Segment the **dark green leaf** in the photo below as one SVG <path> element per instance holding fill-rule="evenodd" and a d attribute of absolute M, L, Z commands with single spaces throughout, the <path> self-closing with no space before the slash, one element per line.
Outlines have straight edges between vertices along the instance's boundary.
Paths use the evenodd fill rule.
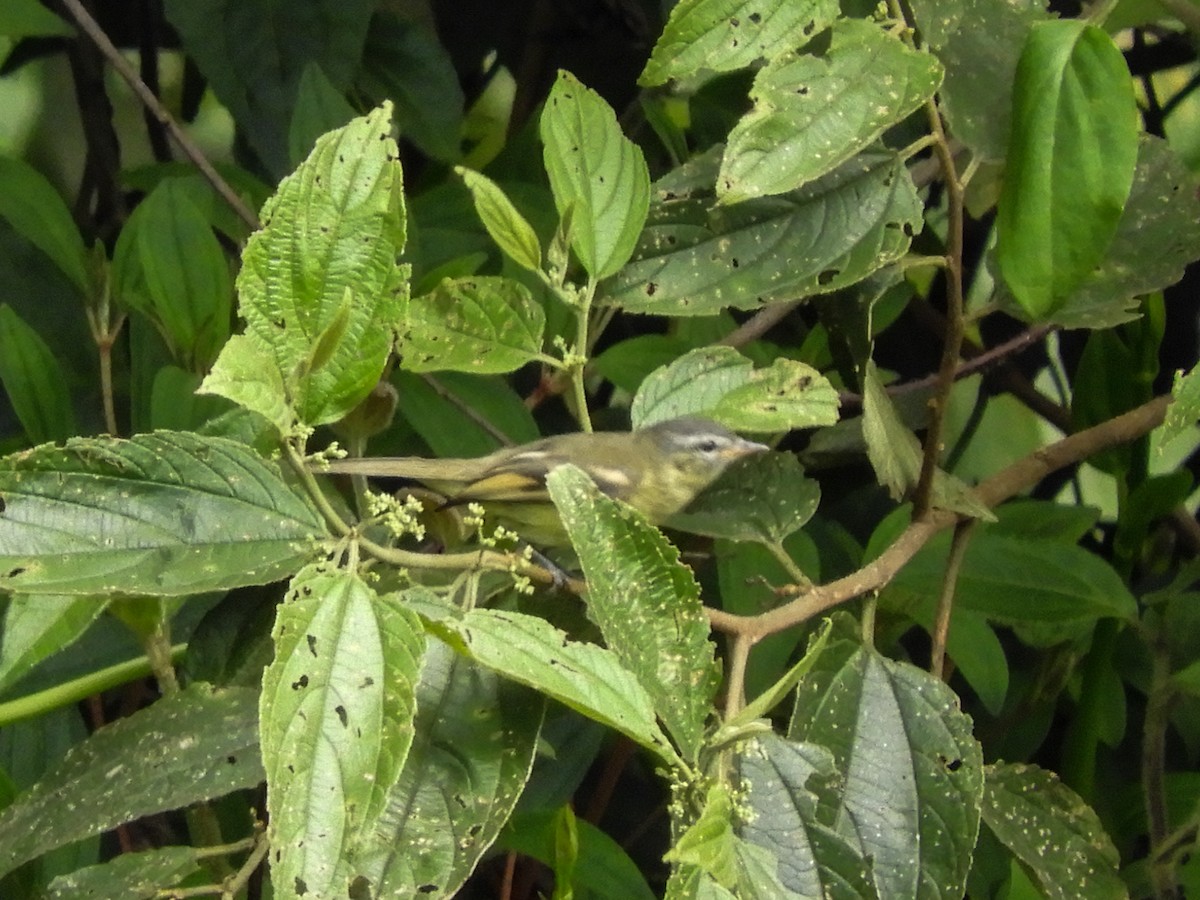
<path fill-rule="evenodd" d="M 431 893 L 431 885 L 439 896 L 452 896 L 489 848 L 512 811 L 529 774 L 537 747 L 544 702 L 528 689 L 502 679 L 493 672 L 457 655 L 439 641 L 429 643 L 416 694 L 417 709 L 414 740 L 397 785 L 391 790 L 376 832 L 377 848 L 361 867 L 376 885 L 376 896 L 408 896 Z"/>
<path fill-rule="evenodd" d="M 0 494 L 5 504 L 0 516 L 0 588 L 21 592 L 178 595 L 270 582 L 297 570 L 314 552 L 310 542 L 323 536 L 326 528 L 315 510 L 283 481 L 277 467 L 238 442 L 186 433 L 159 432 L 130 439 L 73 439 L 63 448 L 44 446 L 0 461 Z"/>
<path fill-rule="evenodd" d="M 811 36 L 825 29 L 838 16 L 838 4 L 832 0 L 803 0 L 788 2 L 765 2 L 761 0 L 683 0 L 672 8 L 667 22 L 638 81 L 644 87 L 661 85 L 672 79 L 686 79 L 705 71 L 722 72 L 746 67 L 761 59 L 772 60 L 781 53 L 801 47 Z"/>
<path fill-rule="evenodd" d="M 1125 898 L 1130 895 L 1118 872 L 1120 858 L 1098 817 L 1078 795 L 1061 783 L 1054 774 L 1030 765 L 1001 763 L 987 767 L 984 788 L 982 813 L 985 824 L 1014 856 L 1045 897 L 1055 900 L 1074 900 L 1084 884 L 1088 899 Z"/>
<path fill-rule="evenodd" d="M 755 106 L 730 132 L 717 185 L 718 199 L 727 204 L 791 191 L 835 169 L 877 140 L 886 128 L 900 121 L 933 95 L 942 77 L 940 62 L 929 53 L 917 51 L 873 22 L 856 19 L 839 19 L 832 28 L 832 44 L 821 57 L 792 50 L 773 59 L 757 73 L 751 93 Z"/>
<path fill-rule="evenodd" d="M 77 432 L 72 406 L 65 376 L 56 357 L 37 332 L 28 325 L 6 304 L 0 304 L 0 380 L 25 433 L 31 443 L 37 444 L 54 441 L 63 441 Z"/>
<path fill-rule="evenodd" d="M 1014 114 L 1003 190 L 997 213 L 997 257 L 1003 276 L 1021 307 L 1036 321 L 1048 317 L 1091 275 L 1111 244 L 1132 185 L 1137 158 L 1137 123 L 1132 81 L 1120 51 L 1104 31 L 1080 20 L 1056 20 L 1033 25 L 1020 59 L 1014 90 Z"/>
<path fill-rule="evenodd" d="M 368 0 L 315 0 L 302 6 L 280 6 L 272 0 L 166 0 L 163 11 L 208 82 L 264 164 L 278 177 L 288 170 L 288 132 L 303 70 L 307 64 L 319 65 L 334 87 L 345 89 L 358 69 L 374 3 Z"/>
<path fill-rule="evenodd" d="M 874 883 L 881 897 L 962 896 L 979 825 L 979 807 L 984 778 L 981 748 L 972 736 L 970 720 L 959 710 L 957 697 L 943 682 L 908 664 L 891 661 L 853 639 L 858 627 L 843 618 L 839 627 L 843 639 L 830 642 L 813 668 L 799 683 L 789 739 L 824 746 L 833 753 L 836 769 L 843 779 L 839 820 L 846 817 L 855 822 L 851 841 L 858 853 L 872 857 Z"/>
<path fill-rule="evenodd" d="M 299 83 L 295 107 L 289 124 L 288 135 L 289 160 L 294 167 L 306 158 L 321 135 L 345 125 L 355 117 L 355 110 L 346 99 L 343 93 L 334 86 L 317 63 L 309 62 L 304 68 Z"/>
<path fill-rule="evenodd" d="M 17 682 L 43 659 L 72 645 L 105 609 L 106 603 L 98 598 L 32 594 L 18 594 L 8 599 L 0 635 L 0 691 Z"/>
<path fill-rule="evenodd" d="M 770 453 L 757 455 L 734 466 L 681 513 L 675 515 L 668 524 L 694 533 L 733 540 L 754 541 L 768 545 L 778 544 L 805 524 L 816 510 L 820 499 L 820 487 L 817 481 L 805 477 L 803 469 L 794 455 L 789 453 Z"/>
<path fill-rule="evenodd" d="M 230 332 L 233 286 L 229 263 L 204 215 L 172 180 L 165 180 L 136 208 L 121 232 L 114 255 L 113 272 L 114 291 L 124 304 L 145 314 L 158 328 L 177 358 L 192 371 L 207 371 Z"/>
<path fill-rule="evenodd" d="M 528 442 L 541 437 L 535 419 L 510 384 L 499 378 L 451 372 L 424 377 L 398 370 L 390 379 L 399 391 L 397 412 L 422 438 L 435 456 L 466 457 L 483 455 L 497 449 L 502 442 L 499 434 L 513 445 Z"/>
<path fill-rule="evenodd" d="M 86 898 L 120 898 L 124 900 L 155 900 L 163 895 L 163 891 L 177 885 L 185 878 L 202 867 L 200 851 L 193 847 L 175 846 L 140 852 L 124 853 L 102 864 L 87 867 L 54 879 L 47 888 L 46 900 L 82 900 Z"/>
<path fill-rule="evenodd" d="M 789 194 L 727 206 L 715 206 L 711 196 L 680 194 L 664 182 L 656 184 L 656 199 L 632 261 L 604 286 L 603 301 L 630 311 L 674 315 L 707 315 L 729 307 L 753 310 L 772 303 L 828 292 L 856 282 L 904 255 L 922 223 L 921 204 L 902 160 L 890 154 L 864 153 L 835 171 Z M 706 183 L 713 184 L 716 174 L 714 165 Z"/>
<path fill-rule="evenodd" d="M 416 614 L 404 608 L 396 596 L 381 597 L 355 575 L 309 567 L 294 577 L 286 601 L 279 607 L 274 634 L 276 658 L 264 673 L 260 714 L 261 747 L 268 784 L 269 835 L 277 896 L 344 895 L 357 874 L 352 865 L 355 852 L 374 843 L 374 832 L 408 752 L 414 734 L 415 688 L 424 648 L 424 632 Z M 289 889 L 303 883 L 305 891 Z"/>
<path fill-rule="evenodd" d="M 699 588 L 690 570 L 680 562 L 678 550 L 657 530 L 632 509 L 602 494 L 586 474 L 574 466 L 559 466 L 546 477 L 547 486 L 578 555 L 588 582 L 588 614 L 600 627 L 608 646 L 646 690 L 660 719 L 688 762 L 696 762 L 720 677 L 713 644 L 709 640 L 709 625 L 699 598 Z"/>
<path fill-rule="evenodd" d="M 109 830 L 132 819 L 179 808 L 255 785 L 263 779 L 257 740 L 256 690 L 240 688 L 217 690 L 199 683 L 95 732 L 0 815 L 0 873 L 7 873 L 16 866 L 51 849 Z"/>
<path fill-rule="evenodd" d="M 70 36 L 74 34 L 72 27 L 35 0 L 10 0 L 0 10 L 0 34 L 18 40 L 25 37 L 42 36 Z"/>
<path fill-rule="evenodd" d="M 402 367 L 415 372 L 456 370 L 478 374 L 506 373 L 540 357 L 545 318 L 542 308 L 523 284 L 508 278 L 479 276 L 443 281 L 429 293 L 409 300 L 407 324 L 399 346 Z"/>
<path fill-rule="evenodd" d="M 36 169 L 15 158 L 0 155 L 0 216 L 8 221 L 15 230 L 47 256 L 70 280 L 82 295 L 89 296 L 91 280 L 88 275 L 88 254 L 82 238 L 62 197 Z"/>
<path fill-rule="evenodd" d="M 570 215 L 570 239 L 572 248 L 589 274 L 597 280 L 615 273 L 629 258 L 644 224 L 649 201 L 649 174 L 640 149 L 622 134 L 612 110 L 600 96 L 582 84 L 569 73 L 560 70 L 541 115 L 540 131 L 544 146 L 544 161 L 560 216 Z"/>

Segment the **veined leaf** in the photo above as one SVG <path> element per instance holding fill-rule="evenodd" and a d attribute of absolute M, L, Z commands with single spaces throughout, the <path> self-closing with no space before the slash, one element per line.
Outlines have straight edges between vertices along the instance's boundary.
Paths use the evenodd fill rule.
<path fill-rule="evenodd" d="M 768 368 L 755 370 L 750 360 L 732 347 L 714 346 L 693 350 L 653 373 L 643 381 L 631 405 L 631 419 L 638 428 L 683 415 L 707 415 L 719 420 L 731 428 L 759 433 L 833 424 L 837 419 L 837 395 L 828 380 L 811 366 L 789 359 L 778 359 Z"/>
<path fill-rule="evenodd" d="M 720 678 L 708 624 L 699 596 L 699 587 L 689 569 L 680 562 L 678 550 L 657 530 L 633 510 L 603 495 L 587 475 L 573 466 L 560 466 L 547 476 L 547 486 L 581 562 L 588 584 L 588 615 L 599 625 L 608 646 L 641 684 L 686 761 L 696 762 Z"/>
<path fill-rule="evenodd" d="M 904 255 L 922 224 L 922 209 L 915 187 L 901 160 L 890 154 L 868 152 L 794 192 L 727 206 L 715 206 L 712 197 L 697 193 L 680 194 L 669 179 L 656 184 L 656 199 L 632 260 L 604 285 L 601 300 L 629 311 L 677 316 L 708 315 L 726 308 L 757 309 L 770 303 L 830 292 L 856 282 Z"/>
<path fill-rule="evenodd" d="M 57 358 L 35 330 L 22 320 L 8 304 L 0 304 L 0 382 L 30 442 L 35 444 L 64 440 L 78 433 L 65 377 Z"/>
<path fill-rule="evenodd" d="M 858 19 L 840 19 L 832 28 L 832 44 L 821 57 L 792 50 L 772 60 L 757 73 L 751 92 L 755 107 L 738 121 L 730 133 L 717 183 L 718 199 L 729 205 L 765 195 L 783 194 L 826 174 L 873 143 L 887 128 L 905 117 L 934 94 L 943 76 L 939 61 L 931 54 L 913 49 L 874 23 Z"/>
<path fill-rule="evenodd" d="M 54 879 L 47 888 L 46 900 L 76 900 L 88 897 L 119 897 L 123 900 L 156 900 L 168 889 L 177 885 L 202 866 L 201 850 L 186 846 L 171 846 L 145 851 L 124 853 L 100 864 L 85 867 Z"/>
<path fill-rule="evenodd" d="M 125 440 L 103 438 L 70 440 L 64 447 L 44 446 L 0 460 L 0 589 L 26 593 L 179 595 L 269 582 L 294 572 L 313 554 L 312 542 L 326 534 L 318 512 L 283 481 L 278 468 L 241 443 L 183 432 L 158 432 Z"/>
<path fill-rule="evenodd" d="M 12 685 L 44 659 L 68 647 L 78 639 L 105 609 L 106 601 L 92 597 L 83 597 L 30 594 L 17 594 L 8 599 L 0 635 L 0 691 Z"/>
<path fill-rule="evenodd" d="M 396 264 L 396 255 L 404 245 L 405 225 L 398 151 L 390 135 L 390 108 L 386 105 L 319 139 L 308 160 L 282 182 L 263 210 L 264 227 L 248 241 L 237 281 L 240 311 L 260 353 L 267 352 L 301 421 L 311 426 L 335 421 L 355 407 L 378 382 L 407 304 L 407 267 Z M 241 365 L 222 354 L 204 387 L 215 393 L 237 385 Z M 273 406 L 278 400 L 249 401 L 238 391 L 229 392 L 230 400 Z"/>
<path fill-rule="evenodd" d="M 360 870 L 375 884 L 377 897 L 431 894 L 431 885 L 439 896 L 452 896 L 472 872 L 509 817 L 531 772 L 545 703 L 538 695 L 451 651 L 446 645 L 434 640 L 428 646 L 416 692 L 417 712 L 413 742 L 399 780 L 390 792 L 376 831 L 376 850 L 365 858 Z"/>
<path fill-rule="evenodd" d="M 131 716 L 101 728 L 83 742 L 72 748 L 60 763 L 0 814 L 0 876 L 51 849 L 100 833 L 137 818 L 182 807 L 258 784 L 264 778 L 257 747 L 256 720 L 257 691 L 245 688 L 215 689 L 198 683 Z"/>
<path fill-rule="evenodd" d="M 352 860 L 364 846 L 374 849 L 374 830 L 412 742 L 416 683 L 425 643 L 421 620 L 393 597 L 380 597 L 355 575 L 309 567 L 294 577 L 287 599 L 279 609 L 274 630 L 276 657 L 264 673 L 260 714 L 262 755 L 267 774 L 273 873 L 277 897 L 344 895 L 357 874 Z"/>
<path fill-rule="evenodd" d="M 827 27 L 839 14 L 838 4 L 833 0 L 787 0 L 783 2 L 764 2 L 760 0 L 682 0 L 672 8 L 667 22 L 639 79 L 643 88 L 661 85 L 672 79 L 687 79 L 705 71 L 724 72 L 746 67 L 760 59 L 770 60 L 787 51 L 796 49 Z"/>
<path fill-rule="evenodd" d="M 483 174 L 456 165 L 455 170 L 471 193 L 476 211 L 491 237 L 508 256 L 521 266 L 532 271 L 540 270 L 542 253 L 541 244 L 533 228 L 496 183 Z"/>
<path fill-rule="evenodd" d="M 444 280 L 428 294 L 412 298 L 409 303 L 407 323 L 399 347 L 402 368 L 418 372 L 453 370 L 481 374 L 493 374 L 511 372 L 540 356 L 545 319 L 544 312 L 525 285 L 510 278 L 479 276 L 470 278 Z"/>
<path fill-rule="evenodd" d="M 21 160 L 0 155 L 0 216 L 8 221 L 14 229 L 45 254 L 70 280 L 83 296 L 90 294 L 90 280 L 88 274 L 88 254 L 82 238 L 63 199 L 41 173 Z"/>
<path fill-rule="evenodd" d="M 545 104 L 540 123 L 546 169 L 560 216 L 570 216 L 570 242 L 581 263 L 596 280 L 615 273 L 629 259 L 645 221 L 649 200 L 649 174 L 640 149 L 621 133 L 614 112 L 600 96 L 577 81 L 570 73 L 561 70 Z"/>

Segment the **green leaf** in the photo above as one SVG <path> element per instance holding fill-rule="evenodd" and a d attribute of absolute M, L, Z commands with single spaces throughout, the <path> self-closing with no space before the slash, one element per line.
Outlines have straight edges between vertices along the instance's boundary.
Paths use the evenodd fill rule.
<path fill-rule="evenodd" d="M 1053 900 L 1068 900 L 1079 896 L 1080 885 L 1086 885 L 1088 899 L 1125 898 L 1130 895 L 1118 872 L 1120 858 L 1098 817 L 1077 794 L 1061 783 L 1055 775 L 1032 765 L 998 763 L 987 767 L 983 796 L 982 817 L 988 828 L 1013 855 L 1044 896 Z"/>
<path fill-rule="evenodd" d="M 0 690 L 8 688 L 44 659 L 67 648 L 79 638 L 105 609 L 106 602 L 93 597 L 18 594 L 8 598 L 0 640 Z"/>
<path fill-rule="evenodd" d="M 798 459 L 792 453 L 767 453 L 757 455 L 731 468 L 682 512 L 671 518 L 669 525 L 694 533 L 737 541 L 753 541 L 770 546 L 778 544 L 802 527 L 816 511 L 820 498 L 820 483 L 806 477 Z"/>
<path fill-rule="evenodd" d="M 295 421 L 282 374 L 276 364 L 272 349 L 252 333 L 231 336 L 226 343 L 214 368 L 203 380 L 197 390 L 198 394 L 222 397 L 253 413 L 257 413 L 273 425 L 280 435 L 289 434 Z"/>
<path fill-rule="evenodd" d="M 542 437 L 532 414 L 509 383 L 499 378 L 451 372 L 421 377 L 409 372 L 397 371 L 391 379 L 398 391 L 397 415 L 415 430 L 436 457 L 465 457 L 485 455 L 502 445 L 498 433 L 513 444 L 525 443 Z"/>
<path fill-rule="evenodd" d="M 319 139 L 308 160 L 282 182 L 263 210 L 264 225 L 247 243 L 238 280 L 239 310 L 256 342 L 255 351 L 268 351 L 302 422 L 311 426 L 336 421 L 356 406 L 376 384 L 382 372 L 407 303 L 406 268 L 395 261 L 404 243 L 404 208 L 397 146 L 390 136 L 390 107 L 386 105 Z M 236 383 L 242 361 L 226 360 L 224 352 L 210 377 Z M 335 324 L 340 340 L 316 354 Z"/>
<path fill-rule="evenodd" d="M 837 419 L 837 394 L 827 379 L 811 366 L 785 358 L 777 359 L 769 368 L 755 370 L 751 361 L 731 347 L 713 346 L 693 350 L 653 373 L 643 381 L 631 405 L 631 417 L 636 428 L 684 415 L 708 415 L 735 429 L 756 432 L 774 432 L 834 423 Z"/>
<path fill-rule="evenodd" d="M 427 626 L 469 658 L 521 684 L 525 684 L 626 735 L 636 743 L 652 751 L 670 765 L 682 762 L 657 724 L 651 697 L 611 650 L 570 640 L 565 633 L 539 618 L 514 612 L 474 609 L 457 618 L 443 618 Z"/>
<path fill-rule="evenodd" d="M 632 261 L 604 286 L 601 301 L 629 311 L 677 316 L 707 315 L 728 308 L 756 310 L 767 304 L 830 292 L 859 281 L 904 255 L 922 224 L 922 207 L 903 161 L 889 153 L 864 153 L 835 171 L 788 194 L 727 206 L 716 206 L 711 195 L 675 192 L 666 180 L 656 184 L 656 199 Z M 715 160 L 705 159 L 712 169 L 704 178 L 710 186 L 716 177 Z"/>
<path fill-rule="evenodd" d="M 1004 185 L 998 209 L 996 253 L 1002 275 L 1022 308 L 1036 321 L 1048 317 L 1091 275 L 1111 244 L 1132 185 L 1137 158 L 1137 121 L 1132 82 L 1121 53 L 1102 29 L 1079 20 L 1056 20 L 1034 24 L 1021 56 L 1014 91 L 1014 115 Z"/>
<path fill-rule="evenodd" d="M 839 14 L 838 4 L 832 0 L 790 0 L 786 2 L 764 2 L 760 0 L 682 0 L 672 8 L 667 22 L 639 79 L 643 88 L 661 85 L 672 79 L 686 79 L 705 71 L 724 72 L 746 67 L 761 59 L 771 60 L 783 53 L 800 47 L 812 36 L 826 29 Z"/>
<path fill-rule="evenodd" d="M 87 249 L 64 200 L 40 172 L 19 159 L 0 155 L 0 216 L 9 222 L 15 230 L 47 256 L 70 280 L 83 296 L 91 295 L 91 280 L 88 275 L 89 262 Z"/>
<path fill-rule="evenodd" d="M 1047 541 L 1044 537 L 1007 534 L 990 527 L 980 527 L 972 535 L 961 564 L 955 592 L 955 606 L 975 611 L 998 623 L 1086 623 L 1105 616 L 1133 622 L 1138 610 L 1134 599 L 1113 568 L 1100 557 L 1072 544 Z M 885 603 L 901 603 L 939 595 L 950 537 L 941 534 L 923 548 L 900 570 L 884 592 Z"/>
<path fill-rule="evenodd" d="M 445 279 L 429 293 L 410 299 L 406 327 L 399 346 L 402 368 L 417 372 L 454 370 L 482 374 L 506 373 L 540 357 L 545 318 L 543 310 L 525 285 L 515 280 L 501 277 L 479 276 L 471 278 Z"/>
<path fill-rule="evenodd" d="M 0 10 L 0 34 L 18 40 L 25 37 L 46 36 L 71 36 L 76 33 L 73 28 L 35 0 L 9 0 Z"/>
<path fill-rule="evenodd" d="M 833 27 L 830 47 L 822 57 L 791 51 L 775 58 L 757 72 L 751 94 L 755 107 L 738 121 L 730 133 L 717 183 L 718 199 L 729 205 L 758 197 L 786 193 L 835 169 L 875 142 L 886 128 L 901 120 L 931 97 L 942 79 L 941 65 L 930 53 L 914 50 L 874 23 L 858 19 L 841 19 Z"/>
<path fill-rule="evenodd" d="M 657 334 L 641 334 L 621 341 L 607 348 L 591 359 L 589 366 L 620 389 L 631 394 L 635 393 L 643 382 L 654 370 L 672 363 L 681 355 L 694 348 L 692 344 L 676 336 Z"/>
<path fill-rule="evenodd" d="M 911 5 L 922 38 L 945 66 L 945 78 L 938 95 L 939 104 L 950 123 L 953 135 L 961 140 L 982 159 L 1003 160 L 1008 146 L 1012 117 L 1012 91 L 1019 58 L 1032 24 L 1049 18 L 1044 0 L 1017 0 L 998 4 L 990 0 L 912 0 Z"/>
<path fill-rule="evenodd" d="M 586 820 L 576 818 L 575 825 L 578 841 L 578 852 L 573 873 L 573 888 L 578 895 L 588 894 L 613 900 L 652 900 L 656 897 L 636 864 L 615 840 Z M 536 859 L 548 866 L 554 866 L 554 827 L 558 819 L 557 811 L 537 810 L 515 814 L 502 831 L 497 843 L 499 849 L 511 851 Z"/>
<path fill-rule="evenodd" d="M 370 0 L 314 0 L 302 8 L 282 7 L 272 0 L 165 0 L 164 13 L 218 98 L 234 117 L 240 131 L 259 158 L 276 177 L 288 170 L 288 132 L 304 67 L 309 64 L 319 65 L 335 89 L 346 89 L 357 72 L 375 3 Z"/>
<path fill-rule="evenodd" d="M 396 595 L 381 597 L 355 575 L 309 567 L 297 574 L 278 612 L 274 631 L 275 659 L 264 673 L 260 712 L 262 754 L 268 782 L 269 838 L 272 848 L 272 872 L 277 894 L 290 896 L 345 894 L 356 875 L 351 862 L 357 850 L 374 842 L 374 830 L 412 742 L 416 684 L 424 648 L 424 632 L 416 614 L 404 608 Z"/>
<path fill-rule="evenodd" d="M 170 846 L 147 851 L 123 853 L 104 863 L 86 867 L 56 878 L 48 885 L 45 900 L 78 900 L 82 898 L 120 897 L 124 900 L 158 900 L 167 889 L 177 885 L 202 867 L 200 851 L 196 848 L 184 846 Z"/>
<path fill-rule="evenodd" d="M 842 782 L 839 821 L 853 821 L 853 830 L 842 831 L 859 853 L 873 858 L 873 878 L 880 897 L 962 896 L 977 835 L 984 775 L 981 748 L 971 734 L 971 720 L 960 711 L 957 697 L 943 682 L 908 664 L 891 661 L 857 642 L 857 625 L 843 615 L 836 626 L 842 639 L 830 641 L 811 671 L 799 683 L 788 739 L 823 746 L 831 751 Z"/>
<path fill-rule="evenodd" d="M 640 149 L 621 133 L 612 109 L 598 94 L 583 85 L 569 73 L 561 70 L 547 98 L 540 122 L 540 132 L 544 147 L 544 162 L 560 217 L 570 215 L 570 244 L 587 272 L 597 280 L 616 273 L 630 258 L 644 223 L 649 202 L 649 174 Z"/>
<path fill-rule="evenodd" d="M 257 691 L 242 688 L 215 690 L 209 685 L 195 684 L 126 718 L 103 727 L 69 751 L 64 759 L 0 814 L 0 875 L 56 847 L 105 832 L 134 819 L 175 809 L 257 785 L 264 778 L 257 747 L 256 720 Z"/>
<path fill-rule="evenodd" d="M 163 335 L 174 355 L 193 371 L 207 371 L 229 334 L 234 289 L 228 261 L 204 215 L 171 179 L 162 182 L 137 207 L 121 231 L 113 258 L 113 287 L 121 302 L 147 316 Z"/>
<path fill-rule="evenodd" d="M 1190 432 L 1200 420 L 1200 374 L 1196 374 L 1198 368 L 1194 367 L 1185 374 L 1182 370 L 1176 371 L 1172 388 L 1173 401 L 1168 408 L 1164 422 L 1159 431 L 1159 445 L 1163 445 L 1185 433 Z"/>
<path fill-rule="evenodd" d="M 1134 181 L 1112 242 L 1105 257 L 1076 290 L 1050 316 L 1050 320 L 1067 328 L 1105 328 L 1137 318 L 1141 297 L 1165 288 L 1181 280 L 1186 265 L 1200 256 L 1200 199 L 1195 178 L 1164 140 L 1143 135 Z"/>
<path fill-rule="evenodd" d="M 9 305 L 0 303 L 0 382 L 27 437 L 34 444 L 65 440 L 77 432 L 67 381 L 57 358 L 35 330 L 25 323 Z"/>
<path fill-rule="evenodd" d="M 867 444 L 868 456 L 880 482 L 895 500 L 903 500 L 917 486 L 921 470 L 922 448 L 915 435 L 906 428 L 878 378 L 874 363 L 868 360 L 863 376 L 863 434 Z M 939 469 L 934 474 L 932 495 L 935 506 L 987 521 L 994 521 L 995 515 L 974 494 L 968 486 L 953 476 Z"/>
<path fill-rule="evenodd" d="M 840 805 L 839 778 L 831 753 L 822 747 L 788 741 L 775 734 L 765 734 L 739 756 L 738 765 L 743 794 L 742 801 L 749 809 L 745 824 L 738 831 L 747 841 L 775 852 L 779 862 L 778 880 L 788 889 L 804 897 L 820 897 L 835 900 L 858 900 L 880 896 L 870 878 L 871 864 L 852 840 L 836 831 L 836 816 Z"/>
<path fill-rule="evenodd" d="M 518 264 L 531 271 L 538 271 L 541 266 L 542 251 L 540 242 L 535 231 L 496 183 L 482 174 L 457 165 L 455 170 L 471 193 L 476 211 L 489 234 L 499 247 Z"/>
<path fill-rule="evenodd" d="M 73 439 L 63 447 L 44 446 L 0 461 L 0 494 L 5 504 L 0 516 L 0 589 L 18 592 L 178 595 L 270 582 L 297 570 L 314 552 L 311 542 L 324 536 L 326 528 L 315 509 L 284 483 L 277 468 L 240 443 L 183 432 L 158 432 L 129 439 Z"/>
<path fill-rule="evenodd" d="M 530 774 L 539 741 L 544 702 L 530 690 L 500 678 L 496 674 L 453 653 L 447 646 L 434 640 L 428 646 L 416 692 L 417 711 L 413 742 L 398 783 L 389 793 L 387 805 L 376 830 L 377 849 L 360 867 L 376 887 L 375 896 L 453 895 L 471 873 L 507 821 Z"/>
<path fill-rule="evenodd" d="M 732 889 L 738 880 L 733 845 L 736 838 L 733 828 L 733 804 L 727 787 L 717 784 L 708 789 L 700 815 L 683 833 L 664 857 L 666 861 L 694 866 L 704 871 L 722 886 Z"/>
<path fill-rule="evenodd" d="M 305 65 L 299 81 L 296 103 L 288 128 L 288 158 L 293 165 L 297 165 L 308 156 L 316 141 L 321 135 L 345 125 L 355 117 L 355 110 L 346 99 L 344 93 L 335 87 L 318 64 L 310 61 Z"/>
<path fill-rule="evenodd" d="M 400 7 L 377 6 L 368 31 L 361 70 L 356 77 L 358 87 L 377 102 L 387 99 L 395 104 L 397 121 L 401 134 L 431 158 L 447 164 L 460 160 L 464 115 L 464 95 L 452 57 L 439 41 L 434 29 Z"/>
<path fill-rule="evenodd" d="M 678 549 L 632 509 L 603 495 L 586 474 L 574 466 L 559 466 L 546 477 L 547 487 L 578 555 L 588 583 L 587 614 L 599 626 L 609 648 L 641 684 L 685 760 L 694 764 L 701 748 L 705 726 L 721 679 L 698 586 L 690 570 L 680 562 Z"/>

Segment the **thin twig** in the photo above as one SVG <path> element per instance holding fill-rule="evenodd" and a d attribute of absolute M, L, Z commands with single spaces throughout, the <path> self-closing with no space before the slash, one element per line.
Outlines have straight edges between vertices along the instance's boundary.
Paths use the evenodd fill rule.
<path fill-rule="evenodd" d="M 719 341 L 718 345 L 730 346 L 735 348 L 742 347 L 759 338 L 781 321 L 803 302 L 803 298 L 766 306 Z"/>
<path fill-rule="evenodd" d="M 930 671 L 933 676 L 941 680 L 944 676 L 946 648 L 951 617 L 958 578 L 975 520 L 966 520 L 958 522 L 955 528 L 950 550 L 943 574 L 943 582 L 936 612 L 933 630 Z"/>
<path fill-rule="evenodd" d="M 195 143 L 175 120 L 103 31 L 79 0 L 62 0 L 63 5 L 82 29 L 157 120 L 163 124 L 182 151 L 199 170 L 222 198 L 252 230 L 259 227 L 258 218 L 233 189 L 220 175 Z"/>

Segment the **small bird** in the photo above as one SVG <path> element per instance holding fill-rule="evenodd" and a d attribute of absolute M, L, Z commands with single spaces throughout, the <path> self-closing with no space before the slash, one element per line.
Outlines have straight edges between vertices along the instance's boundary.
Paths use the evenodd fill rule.
<path fill-rule="evenodd" d="M 733 461 L 770 449 L 765 445 L 744 439 L 717 423 L 701 417 L 681 417 L 629 432 L 577 433 L 548 437 L 520 446 L 501 449 L 482 457 L 462 459 L 432 459 L 419 457 L 361 458 L 331 461 L 321 471 L 377 477 L 397 477 L 417 480 L 446 496 L 444 508 L 474 502 L 484 505 L 490 517 L 518 532 L 526 541 L 543 546 L 561 546 L 569 543 L 545 485 L 546 474 L 562 464 L 572 463 L 587 473 L 602 492 L 639 510 L 652 524 L 660 524 L 687 505 L 722 474 Z"/>

